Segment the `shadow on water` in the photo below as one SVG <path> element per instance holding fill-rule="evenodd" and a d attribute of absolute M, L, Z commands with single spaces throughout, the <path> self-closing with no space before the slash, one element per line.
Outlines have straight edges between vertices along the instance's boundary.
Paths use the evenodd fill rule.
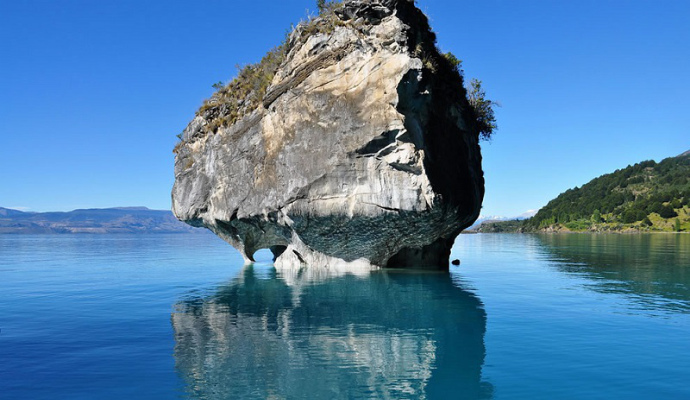
<path fill-rule="evenodd" d="M 205 297 L 191 296 L 177 304 L 172 319 L 176 342 L 174 354 L 178 371 L 187 384 L 187 391 L 193 398 L 330 398 L 492 398 L 492 386 L 480 380 L 485 354 L 486 313 L 478 297 L 454 284 L 448 273 L 373 272 L 366 276 L 347 275 L 316 280 L 300 279 L 300 274 L 287 278 L 273 268 L 248 266 L 232 281 Z"/>
<path fill-rule="evenodd" d="M 690 309 L 690 235 L 680 234 L 604 234 L 600 235 L 586 234 L 551 234 L 535 236 L 559 270 L 580 275 L 593 281 L 588 287 L 596 291 L 607 293 L 618 293 L 629 295 L 635 303 L 646 309 L 689 313 Z"/>

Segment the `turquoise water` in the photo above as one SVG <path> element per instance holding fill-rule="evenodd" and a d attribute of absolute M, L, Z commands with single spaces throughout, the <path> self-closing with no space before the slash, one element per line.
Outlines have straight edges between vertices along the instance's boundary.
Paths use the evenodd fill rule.
<path fill-rule="evenodd" d="M 612 399 L 690 399 L 690 235 L 460 235 L 451 255 L 463 261 L 449 273 L 373 272 L 359 276 L 275 270 L 264 252 L 254 266 L 244 267 L 239 256 L 227 245 L 211 235 L 156 235 L 0 236 L 0 399 L 10 399 L 329 398 L 379 398 Z"/>

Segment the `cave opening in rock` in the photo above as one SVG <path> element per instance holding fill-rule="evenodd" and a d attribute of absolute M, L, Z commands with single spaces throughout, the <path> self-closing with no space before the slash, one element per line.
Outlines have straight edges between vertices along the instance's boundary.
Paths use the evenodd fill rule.
<path fill-rule="evenodd" d="M 252 257 L 255 262 L 260 263 L 272 263 L 285 251 L 287 247 L 283 245 L 275 245 L 268 248 L 263 248 L 258 250 L 253 253 Z"/>

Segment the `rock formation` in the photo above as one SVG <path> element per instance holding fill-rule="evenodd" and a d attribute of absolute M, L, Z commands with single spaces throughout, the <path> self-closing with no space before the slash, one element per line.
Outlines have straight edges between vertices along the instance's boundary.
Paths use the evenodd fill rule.
<path fill-rule="evenodd" d="M 455 237 L 478 217 L 484 192 L 476 113 L 469 104 L 461 75 L 454 64 L 438 52 L 425 15 L 409 0 L 349 0 L 309 22 L 298 25 L 280 49 L 266 58 L 208 101 L 184 131 L 176 150 L 173 213 L 192 226 L 205 226 L 238 249 L 249 262 L 256 250 L 269 247 L 276 257 L 276 266 L 310 265 L 448 268 L 448 257 Z M 276 65 L 264 87 L 260 81 L 239 102 L 222 96 L 230 90 L 246 90 L 239 79 L 257 75 L 270 62 Z"/>

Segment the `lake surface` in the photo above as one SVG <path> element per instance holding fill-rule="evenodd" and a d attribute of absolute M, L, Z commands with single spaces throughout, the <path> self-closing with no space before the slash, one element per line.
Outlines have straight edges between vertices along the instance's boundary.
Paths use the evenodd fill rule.
<path fill-rule="evenodd" d="M 690 234 L 620 235 L 534 235 L 480 234 L 459 236 L 451 254 L 463 262 L 448 273 L 375 272 L 353 275 L 315 271 L 278 271 L 271 266 L 269 253 L 260 253 L 259 262 L 246 268 L 232 247 L 210 235 L 64 235 L 26 236 L 0 235 L 0 399 L 169 399 L 173 398 L 228 399 L 360 398 L 605 399 L 690 399 Z"/>

